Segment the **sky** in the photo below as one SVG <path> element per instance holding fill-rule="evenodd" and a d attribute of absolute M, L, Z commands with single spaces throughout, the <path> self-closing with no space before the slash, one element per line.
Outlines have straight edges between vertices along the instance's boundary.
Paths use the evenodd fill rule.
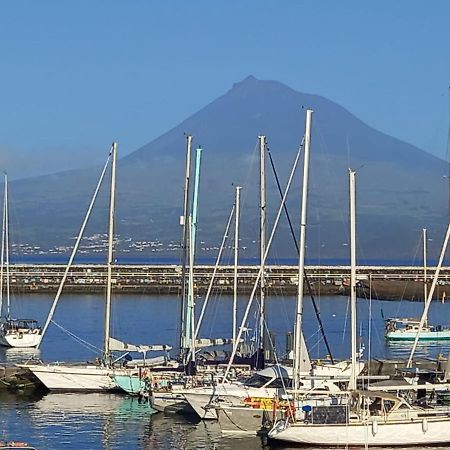
<path fill-rule="evenodd" d="M 412 144 L 446 160 L 449 124 L 450 46 L 450 2 L 443 0 L 428 2 L 412 0 L 380 0 L 376 2 L 304 0 L 267 1 L 263 0 L 230 1 L 72 0 L 1 0 L 0 5 L 0 169 L 7 170 L 12 179 L 103 163 L 112 140 L 119 142 L 119 155 L 124 156 L 153 140 L 231 88 L 234 83 L 248 76 L 280 81 L 300 92 L 321 95 L 341 105 L 372 127 Z"/>

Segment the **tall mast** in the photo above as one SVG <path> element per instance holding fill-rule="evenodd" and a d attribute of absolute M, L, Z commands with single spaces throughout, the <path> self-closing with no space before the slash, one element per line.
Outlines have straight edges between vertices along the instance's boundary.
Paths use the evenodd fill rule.
<path fill-rule="evenodd" d="M 300 374 L 302 341 L 302 326 L 303 304 L 303 276 L 305 264 L 305 251 L 306 235 L 307 213 L 307 200 L 308 192 L 309 170 L 310 145 L 311 135 L 311 126 L 313 110 L 307 109 L 306 113 L 305 134 L 304 157 L 303 178 L 302 199 L 300 225 L 299 254 L 298 281 L 297 304 L 296 317 L 294 331 L 295 331 L 294 362 L 294 390 L 298 390 L 300 386 Z"/>
<path fill-rule="evenodd" d="M 426 301 L 427 297 L 427 230 L 423 228 L 423 270 L 424 276 L 424 301 Z"/>
<path fill-rule="evenodd" d="M 64 272 L 59 284 L 58 290 L 56 294 L 50 309 L 45 323 L 42 329 L 41 335 L 41 339 L 36 348 L 39 348 L 53 317 L 64 286 L 79 246 L 93 208 L 101 186 L 113 152 L 111 147 L 106 163 L 103 168 L 92 198 L 73 248 Z"/>
<path fill-rule="evenodd" d="M 349 169 L 350 210 L 350 246 L 351 280 L 350 292 L 351 310 L 351 373 L 349 385 L 349 390 L 353 390 L 356 389 L 356 363 L 357 341 L 356 301 L 356 210 L 355 187 L 355 178 L 356 172 Z"/>
<path fill-rule="evenodd" d="M 248 301 L 246 309 L 245 309 L 237 337 L 237 342 L 233 346 L 232 352 L 223 378 L 222 385 L 226 382 L 229 373 L 237 351 L 238 344 L 242 336 L 243 330 L 248 318 L 260 281 L 262 274 L 262 267 L 260 267 Z M 266 250 L 263 261 L 265 261 L 276 231 L 283 209 L 294 175 L 300 156 L 300 148 L 297 153 L 291 170 L 281 202 L 281 204 L 276 215 L 271 233 L 269 237 Z"/>
<path fill-rule="evenodd" d="M 110 355 L 110 344 L 111 322 L 111 300 L 112 278 L 113 255 L 114 233 L 115 202 L 116 174 L 117 148 L 117 143 L 113 141 L 112 148 L 111 181 L 110 192 L 109 217 L 108 230 L 108 248 L 107 271 L 107 285 L 105 310 L 104 329 L 104 358 L 106 362 Z"/>
<path fill-rule="evenodd" d="M 7 174 L 4 172 L 4 197 L 3 208 L 2 231 L 1 253 L 0 274 L 0 315 L 1 317 L 3 302 L 3 288 L 4 266 L 6 266 L 6 291 L 7 309 L 6 318 L 10 320 L 10 293 L 9 270 L 9 223 L 8 200 L 8 183 Z"/>
<path fill-rule="evenodd" d="M 188 295 L 186 311 L 185 346 L 190 356 L 189 361 L 186 361 L 186 364 L 195 360 L 195 345 L 194 302 L 194 270 L 196 243 L 197 220 L 198 212 L 198 201 L 200 177 L 200 173 L 202 149 L 199 147 L 196 151 L 196 159 L 194 185 L 192 209 L 189 226 L 190 230 L 189 231 L 189 272 Z"/>
<path fill-rule="evenodd" d="M 10 270 L 9 247 L 9 215 L 8 182 L 7 175 L 5 172 L 5 210 L 4 208 L 5 214 L 5 256 L 6 278 L 6 289 L 7 311 L 7 318 L 10 319 L 11 317 L 10 292 Z"/>
<path fill-rule="evenodd" d="M 266 137 L 263 135 L 258 136 L 260 152 L 260 264 L 261 268 L 260 291 L 260 305 L 259 318 L 260 322 L 259 333 L 259 349 L 263 351 L 264 349 L 265 305 L 265 261 L 266 239 L 266 188 L 265 165 Z"/>
<path fill-rule="evenodd" d="M 181 296 L 180 319 L 180 334 L 179 338 L 180 352 L 181 356 L 185 345 L 184 341 L 186 320 L 186 296 L 187 286 L 186 271 L 189 227 L 188 221 L 189 209 L 190 178 L 191 168 L 191 157 L 192 135 L 187 135 L 186 142 L 185 180 L 184 191 L 183 214 L 180 218 L 180 224 L 182 228 L 182 238 L 181 247 L 182 251 L 181 272 L 182 283 Z"/>
<path fill-rule="evenodd" d="M 237 330 L 237 301 L 238 279 L 238 265 L 239 243 L 239 230 L 240 208 L 240 193 L 241 187 L 236 185 L 235 204 L 235 225 L 234 248 L 234 284 L 233 311 L 233 331 L 232 335 L 234 344 L 236 342 Z"/>
<path fill-rule="evenodd" d="M 3 204 L 2 227 L 1 250 L 0 273 L 0 317 L 2 313 L 3 301 L 3 282 L 4 266 L 5 244 L 5 232 L 6 226 L 5 228 L 6 213 L 5 209 L 6 209 L 7 185 L 7 183 L 6 172 L 4 175 L 4 200 Z"/>

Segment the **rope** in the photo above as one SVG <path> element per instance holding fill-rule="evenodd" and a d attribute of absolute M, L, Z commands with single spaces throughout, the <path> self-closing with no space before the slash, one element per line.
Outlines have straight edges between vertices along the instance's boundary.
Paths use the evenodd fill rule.
<path fill-rule="evenodd" d="M 86 341 L 82 339 L 56 322 L 53 320 L 50 321 L 62 331 L 79 343 L 83 345 L 86 348 L 94 353 L 101 353 L 102 351 L 103 350 Z"/>

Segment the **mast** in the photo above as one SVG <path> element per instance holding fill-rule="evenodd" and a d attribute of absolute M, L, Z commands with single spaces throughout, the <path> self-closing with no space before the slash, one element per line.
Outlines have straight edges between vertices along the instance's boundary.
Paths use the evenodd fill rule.
<path fill-rule="evenodd" d="M 197 220 L 198 212 L 198 200 L 200 177 L 200 173 L 202 149 L 199 147 L 196 151 L 196 158 L 194 186 L 192 209 L 189 226 L 189 272 L 188 295 L 186 310 L 185 349 L 188 350 L 187 355 L 191 355 L 186 358 L 185 365 L 195 361 L 195 339 L 194 308 L 195 304 L 194 299 L 194 270 L 196 243 Z"/>
<path fill-rule="evenodd" d="M 111 300 L 112 278 L 113 255 L 114 233 L 115 201 L 116 168 L 117 154 L 117 143 L 113 141 L 112 148 L 111 181 L 110 192 L 109 217 L 108 230 L 108 248 L 107 271 L 107 285 L 105 310 L 104 327 L 104 360 L 106 362 L 110 355 L 110 344 L 111 322 Z"/>
<path fill-rule="evenodd" d="M 7 311 L 7 318 L 10 319 L 11 317 L 10 290 L 10 270 L 9 247 L 9 215 L 8 182 L 7 175 L 5 172 L 5 255 L 6 277 L 6 289 Z"/>
<path fill-rule="evenodd" d="M 39 349 L 43 338 L 52 320 L 64 286 L 71 267 L 79 246 L 90 216 L 101 186 L 110 160 L 112 156 L 112 150 L 111 148 L 106 162 L 103 168 L 87 211 L 78 235 L 67 265 L 66 266 L 63 276 L 61 280 L 56 294 L 50 309 L 45 323 L 41 333 L 41 339 L 36 348 Z"/>
<path fill-rule="evenodd" d="M 181 294 L 180 323 L 180 333 L 179 337 L 180 355 L 182 357 L 182 352 L 185 345 L 184 341 L 186 316 L 186 293 L 187 287 L 186 270 L 188 241 L 189 227 L 188 222 L 189 204 L 191 161 L 191 157 L 192 135 L 187 135 L 186 140 L 186 150 L 185 173 L 184 198 L 183 205 L 183 214 L 180 218 L 180 224 L 182 228 L 182 236 L 181 247 L 182 251 L 181 270 L 182 285 Z"/>
<path fill-rule="evenodd" d="M 357 377 L 356 368 L 357 336 L 356 305 L 356 210 L 355 187 L 355 178 L 356 172 L 349 169 L 350 210 L 350 252 L 351 274 L 350 299 L 351 303 L 351 374 L 349 384 L 349 390 L 353 390 L 356 389 L 356 375 Z"/>
<path fill-rule="evenodd" d="M 305 268 L 304 277 L 309 295 L 311 299 L 312 303 L 319 326 L 320 331 L 326 347 L 331 363 L 334 364 L 334 360 L 324 327 L 320 315 L 320 311 L 315 300 L 314 296 L 312 292 L 312 287 Z M 289 213 L 286 204 L 284 204 L 283 207 L 289 227 L 291 235 L 293 239 L 296 249 L 298 255 L 299 252 L 299 248 Z M 268 150 L 268 154 L 271 165 L 280 196 L 282 199 L 283 194 L 277 173 L 271 153 L 269 148 Z M 299 147 L 302 149 L 304 145 L 304 137 Z"/>
<path fill-rule="evenodd" d="M 294 390 L 298 390 L 300 386 L 300 374 L 302 341 L 302 326 L 303 304 L 303 276 L 305 264 L 305 249 L 306 235 L 307 213 L 308 179 L 309 181 L 309 165 L 310 147 L 311 133 L 312 109 L 307 109 L 306 113 L 305 136 L 304 157 L 303 178 L 302 199 L 300 225 L 299 256 L 298 279 L 297 305 L 295 326 L 294 367 Z"/>
<path fill-rule="evenodd" d="M 225 384 L 237 351 L 238 344 L 240 340 L 251 309 L 262 274 L 262 267 L 260 267 L 248 301 L 246 309 L 245 309 L 237 337 L 237 342 L 233 344 L 233 349 L 221 384 Z M 283 209 L 294 175 L 300 156 L 300 148 L 296 155 L 287 183 L 281 202 L 281 204 L 276 215 L 272 230 L 268 240 L 267 247 L 264 256 L 263 261 L 267 260 L 266 259 L 278 225 Z"/>
<path fill-rule="evenodd" d="M 423 270 L 424 276 L 424 299 L 426 302 L 427 296 L 427 229 L 423 229 Z"/>
<path fill-rule="evenodd" d="M 240 193 L 241 187 L 236 185 L 235 204 L 235 222 L 234 251 L 234 284 L 233 311 L 233 328 L 232 332 L 233 343 L 236 342 L 237 330 L 237 301 L 238 279 L 238 265 L 239 243 L 239 230 L 240 208 Z"/>
<path fill-rule="evenodd" d="M 266 239 L 266 188 L 265 165 L 266 137 L 263 135 L 258 136 L 260 151 L 260 264 L 261 268 L 260 291 L 259 332 L 259 351 L 263 354 L 258 356 L 259 365 L 263 366 L 264 365 L 263 361 L 259 361 L 259 357 L 263 356 L 264 348 L 265 306 L 265 261 Z"/>
<path fill-rule="evenodd" d="M 2 225 L 1 252 L 0 275 L 0 317 L 2 313 L 3 299 L 3 279 L 4 271 L 5 239 L 5 232 L 6 228 L 5 224 L 6 218 L 6 207 L 7 201 L 6 203 L 7 193 L 7 180 L 6 173 L 4 173 L 4 199 L 3 206 Z"/>

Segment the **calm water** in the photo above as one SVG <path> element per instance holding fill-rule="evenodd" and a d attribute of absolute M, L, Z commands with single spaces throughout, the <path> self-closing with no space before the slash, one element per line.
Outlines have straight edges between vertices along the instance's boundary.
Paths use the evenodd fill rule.
<path fill-rule="evenodd" d="M 126 396 L 101 394 L 50 394 L 34 396 L 0 393 L 0 437 L 25 440 L 39 449 L 164 449 L 168 448 L 241 449 L 251 450 L 271 447 L 257 438 L 223 438 L 216 423 L 194 422 L 181 416 L 167 416 L 152 413 L 148 406 Z M 62 297 L 55 316 L 58 326 L 51 325 L 38 356 L 45 361 L 79 361 L 92 360 L 98 355 L 83 342 L 85 341 L 100 348 L 102 342 L 103 296 L 74 296 Z M 115 297 L 113 308 L 113 336 L 131 343 L 176 345 L 179 314 L 179 300 L 175 297 L 164 296 L 126 295 Z M 365 357 L 394 358 L 408 356 L 408 346 L 387 346 L 383 338 L 383 317 L 396 316 L 420 316 L 423 304 L 414 302 L 387 302 L 360 300 L 358 308 L 359 315 L 358 326 Z M 343 297 L 324 297 L 319 300 L 321 314 L 334 356 L 338 358 L 348 357 L 350 335 L 347 299 Z M 291 330 L 296 300 L 292 297 L 271 297 L 267 304 L 267 326 L 274 334 L 279 355 L 285 351 L 285 334 Z M 202 337 L 230 337 L 232 299 L 228 297 L 217 297 L 212 300 L 205 322 Z M 43 322 L 52 301 L 51 296 L 37 295 L 14 299 L 15 315 L 36 318 Z M 305 305 L 304 326 L 307 343 L 313 358 L 326 355 L 325 347 L 317 331 L 317 322 L 313 315 L 311 303 L 307 300 Z M 449 324 L 450 308 L 448 304 L 435 303 L 431 308 L 429 318 L 432 324 Z M 10 363 L 26 359 L 31 353 L 10 349 L 0 349 L 0 363 Z M 433 358 L 440 353 L 447 354 L 449 348 L 445 345 L 437 344 L 419 347 L 419 355 Z M 246 300 L 241 298 L 239 308 L 242 317 Z M 248 327 L 253 328 L 253 312 Z M 76 341 L 69 333 L 81 339 Z"/>

